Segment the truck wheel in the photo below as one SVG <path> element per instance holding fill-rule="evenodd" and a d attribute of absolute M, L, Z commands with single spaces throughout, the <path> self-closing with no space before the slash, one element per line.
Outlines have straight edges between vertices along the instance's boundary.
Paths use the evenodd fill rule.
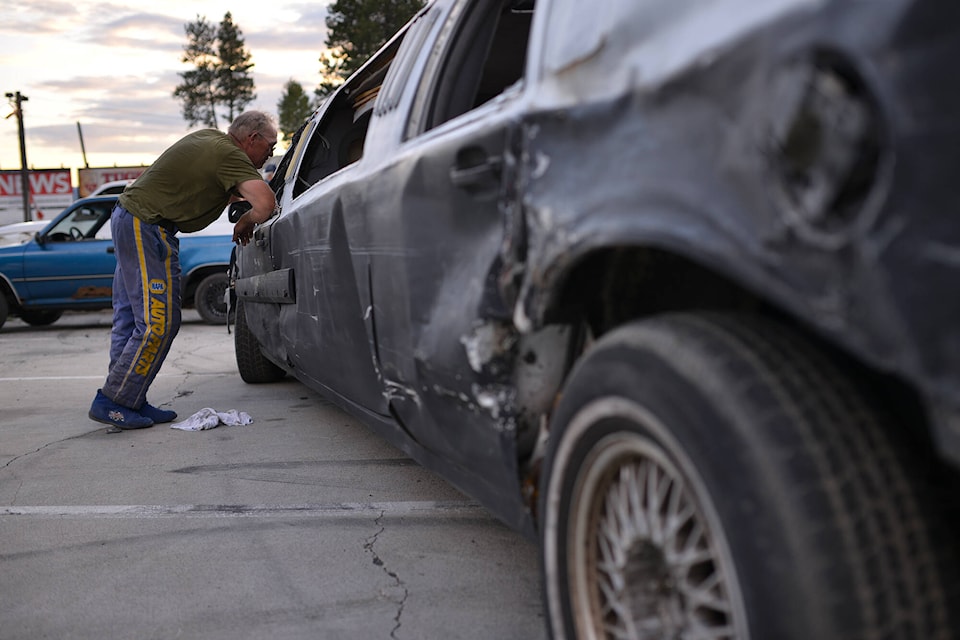
<path fill-rule="evenodd" d="M 224 295 L 229 285 L 229 278 L 225 272 L 211 274 L 205 277 L 198 285 L 194 294 L 194 306 L 203 320 L 209 324 L 226 324 L 227 308 Z"/>
<path fill-rule="evenodd" d="M 26 323 L 32 326 L 47 326 L 57 321 L 63 314 L 63 310 L 24 310 L 19 313 L 19 317 Z"/>
<path fill-rule="evenodd" d="M 8 317 L 9 313 L 9 305 L 4 294 L 0 290 L 0 328 L 2 328 L 6 321 Z"/>
<path fill-rule="evenodd" d="M 941 512 L 932 518 L 917 478 L 924 465 L 907 442 L 898 442 L 885 413 L 871 404 L 855 380 L 811 344 L 772 324 L 730 316 L 678 314 L 632 324 L 603 337 L 575 368 L 566 386 L 552 423 L 540 494 L 540 511 L 546 610 L 553 639 L 618 638 L 842 639 L 875 637 L 948 638 L 958 627 L 951 617 L 957 606 L 945 585 L 957 585 L 955 546 Z"/>
<path fill-rule="evenodd" d="M 245 312 L 245 306 L 242 299 L 238 299 L 236 304 L 235 349 L 238 368 L 242 379 L 248 383 L 266 383 L 278 381 L 285 376 L 285 371 L 264 356 L 258 341 L 248 327 Z"/>

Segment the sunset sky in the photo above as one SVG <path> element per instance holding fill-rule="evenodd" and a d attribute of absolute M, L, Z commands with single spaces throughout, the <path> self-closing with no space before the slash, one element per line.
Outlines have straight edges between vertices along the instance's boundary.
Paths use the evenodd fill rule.
<path fill-rule="evenodd" d="M 295 79 L 310 96 L 319 82 L 319 59 L 326 37 L 325 19 L 327 2 L 231 2 L 216 0 L 157 0 L 153 2 L 116 1 L 0 0 L 0 89 L 4 94 L 18 91 L 29 99 L 23 103 L 27 164 L 32 168 L 84 167 L 78 125 L 79 121 L 89 167 L 149 164 L 171 143 L 192 129 L 181 117 L 179 102 L 171 94 L 181 79 L 178 73 L 191 68 L 180 60 L 186 40 L 184 25 L 200 17 L 217 24 L 229 10 L 252 56 L 257 98 L 247 107 L 267 110 L 275 115 L 284 84 Z M 20 157 L 16 117 L 0 120 L 0 169 L 20 169 Z M 4 96 L 3 117 L 14 111 Z"/>

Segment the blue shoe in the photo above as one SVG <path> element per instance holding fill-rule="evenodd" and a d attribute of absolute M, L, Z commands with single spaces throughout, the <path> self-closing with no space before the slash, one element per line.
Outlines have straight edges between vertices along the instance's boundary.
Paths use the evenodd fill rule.
<path fill-rule="evenodd" d="M 152 419 L 141 414 L 135 410 L 115 403 L 102 394 L 102 389 L 98 391 L 89 411 L 88 415 L 92 420 L 117 427 L 125 430 L 151 427 L 154 423 Z"/>
<path fill-rule="evenodd" d="M 177 418 L 177 413 L 172 410 L 166 410 L 155 407 L 146 402 L 145 402 L 139 410 L 141 415 L 150 419 L 156 424 L 171 422 Z"/>

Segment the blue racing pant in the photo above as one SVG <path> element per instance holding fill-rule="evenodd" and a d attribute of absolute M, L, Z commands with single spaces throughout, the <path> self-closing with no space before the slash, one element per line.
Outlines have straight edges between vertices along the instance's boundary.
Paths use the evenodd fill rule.
<path fill-rule="evenodd" d="M 174 232 L 160 226 L 144 223 L 118 204 L 113 210 L 110 223 L 117 264 L 113 282 L 113 323 L 111 337 L 109 373 L 102 389 L 104 395 L 118 404 L 137 410 L 144 404 L 149 387 L 158 373 L 181 323 L 181 271 L 179 259 L 179 241 Z"/>

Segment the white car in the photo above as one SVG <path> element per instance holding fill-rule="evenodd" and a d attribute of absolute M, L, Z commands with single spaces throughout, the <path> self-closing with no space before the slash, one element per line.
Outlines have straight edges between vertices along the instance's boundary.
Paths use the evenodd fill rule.
<path fill-rule="evenodd" d="M 126 186 L 133 182 L 135 179 L 126 179 L 122 180 L 110 181 L 98 186 L 94 191 L 90 193 L 87 197 L 92 197 L 102 195 L 114 195 L 122 193 Z"/>
<path fill-rule="evenodd" d="M 33 238 L 37 232 L 41 231 L 48 225 L 50 221 L 44 220 L 36 220 L 9 224 L 0 226 L 0 246 L 23 244 Z"/>

